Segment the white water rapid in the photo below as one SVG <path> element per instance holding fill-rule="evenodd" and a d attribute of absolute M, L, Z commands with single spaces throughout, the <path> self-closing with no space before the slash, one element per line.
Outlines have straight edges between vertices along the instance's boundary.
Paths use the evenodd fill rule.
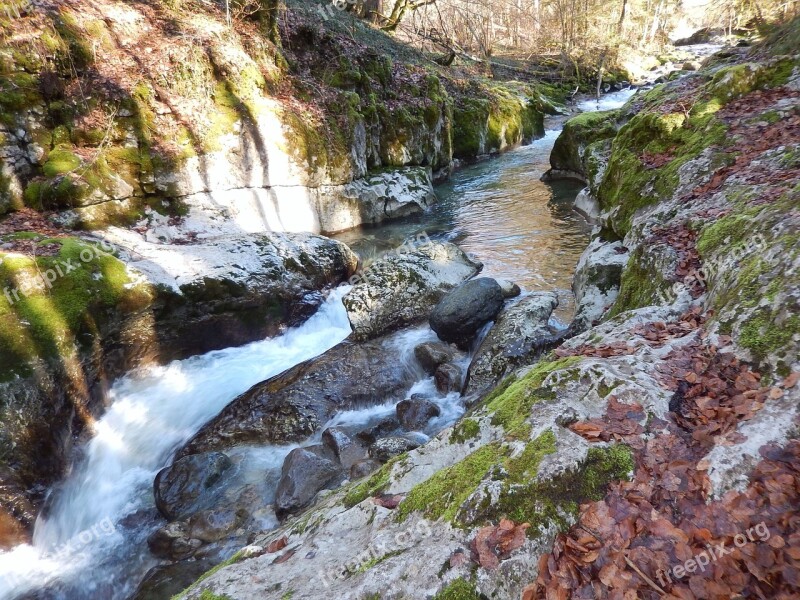
<path fill-rule="evenodd" d="M 46 518 L 40 517 L 35 528 L 33 545 L 23 545 L 0 555 L 0 599 L 7 600 L 52 581 L 80 579 L 87 598 L 121 597 L 110 588 L 120 589 L 97 566 L 117 553 L 124 553 L 129 540 L 120 524 L 125 518 L 153 505 L 152 488 L 153 479 L 175 450 L 234 398 L 255 384 L 322 353 L 347 337 L 351 330 L 341 298 L 349 288 L 343 286 L 334 292 L 316 314 L 303 324 L 279 337 L 210 353 L 129 375 L 117 381 L 111 392 L 112 405 L 96 425 L 95 434 L 84 450 L 84 455 L 55 495 Z M 279 466 L 290 447 L 276 457 Z"/>

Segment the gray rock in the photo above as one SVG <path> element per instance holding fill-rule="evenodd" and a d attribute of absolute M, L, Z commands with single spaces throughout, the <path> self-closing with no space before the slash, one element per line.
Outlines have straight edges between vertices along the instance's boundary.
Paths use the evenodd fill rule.
<path fill-rule="evenodd" d="M 501 286 L 492 278 L 477 278 L 464 283 L 446 295 L 434 308 L 429 319 L 430 326 L 443 341 L 456 343 L 461 349 L 467 349 L 481 327 L 495 318 L 502 308 L 504 300 Z"/>
<path fill-rule="evenodd" d="M 439 366 L 434 376 L 436 388 L 440 393 L 446 394 L 450 392 L 461 390 L 463 382 L 463 373 L 461 368 L 454 364 L 450 363 Z"/>
<path fill-rule="evenodd" d="M 367 448 L 359 442 L 350 437 L 345 431 L 337 427 L 332 427 L 325 430 L 322 435 L 322 443 L 336 458 L 340 462 L 344 469 L 349 469 L 352 465 L 361 460 L 366 458 L 367 452 Z"/>
<path fill-rule="evenodd" d="M 385 419 L 376 425 L 368 429 L 363 430 L 356 435 L 357 438 L 369 445 L 372 445 L 376 439 L 386 436 L 397 431 L 401 428 L 400 422 L 393 416 Z"/>
<path fill-rule="evenodd" d="M 540 342 L 550 337 L 552 332 L 547 323 L 558 302 L 557 295 L 552 292 L 537 292 L 528 296 L 503 311 L 476 351 L 468 369 L 464 392 L 467 396 L 481 392 L 496 384 L 505 374 L 532 362 L 541 354 Z"/>
<path fill-rule="evenodd" d="M 461 250 L 451 243 L 429 242 L 412 252 L 401 255 L 393 254 L 376 262 L 363 272 L 351 278 L 355 286 L 343 299 L 353 329 L 352 340 L 367 340 L 424 320 L 429 314 L 434 305 L 449 291 L 478 272 L 483 265 L 472 260 Z"/>
<path fill-rule="evenodd" d="M 194 513 L 207 506 L 232 466 L 232 461 L 224 454 L 217 451 L 186 456 L 158 472 L 154 482 L 154 492 L 156 507 L 168 520 L 178 520 Z"/>
<path fill-rule="evenodd" d="M 189 533 L 190 537 L 207 543 L 217 541 L 227 536 L 243 524 L 247 517 L 244 511 L 237 510 L 233 507 L 223 507 L 212 510 L 204 510 L 191 516 L 188 521 Z"/>
<path fill-rule="evenodd" d="M 170 523 L 156 531 L 148 537 L 147 542 L 150 551 L 156 556 L 160 558 L 167 558 L 173 560 L 183 560 L 190 557 L 202 546 L 202 542 L 197 539 L 192 539 L 189 533 L 189 528 L 186 522 L 179 521 Z"/>
<path fill-rule="evenodd" d="M 411 431 L 421 429 L 433 418 L 441 414 L 441 410 L 436 404 L 425 398 L 415 394 L 411 398 L 401 401 L 396 407 L 396 412 L 398 420 L 404 428 Z"/>
<path fill-rule="evenodd" d="M 285 443 L 302 441 L 313 434 L 339 410 L 368 406 L 402 398 L 415 377 L 413 371 L 396 361 L 388 359 L 386 349 L 377 341 L 356 344 L 346 341 L 319 356 L 296 366 L 277 376 L 255 386 L 229 404 L 218 416 L 203 427 L 179 452 L 179 456 L 243 444 Z"/>
<path fill-rule="evenodd" d="M 415 347 L 414 352 L 416 358 L 426 373 L 430 375 L 434 374 L 437 368 L 441 365 L 452 361 L 455 356 L 454 352 L 448 345 L 441 342 L 425 342 Z"/>
<path fill-rule="evenodd" d="M 341 482 L 343 478 L 343 469 L 322 446 L 319 445 L 305 448 L 298 448 L 291 451 L 285 460 L 282 469 L 281 478 L 276 491 L 275 506 L 276 514 L 281 517 L 307 506 L 319 491 L 327 487 Z"/>
<path fill-rule="evenodd" d="M 573 280 L 573 288 L 577 306 L 572 328 L 578 334 L 599 321 L 616 300 L 619 292 L 622 272 L 630 256 L 628 249 L 620 241 L 606 242 L 599 238 L 594 238 L 579 260 Z"/>
<path fill-rule="evenodd" d="M 356 480 L 368 475 L 380 468 L 381 463 L 372 459 L 364 459 L 351 466 L 350 473 L 350 480 Z"/>
<path fill-rule="evenodd" d="M 515 283 L 511 281 L 503 279 L 497 279 L 496 281 L 500 286 L 502 291 L 503 297 L 507 299 L 512 298 L 518 297 L 521 293 L 521 288 Z"/>
<path fill-rule="evenodd" d="M 420 444 L 405 437 L 401 436 L 391 436 L 378 439 L 370 446 L 369 453 L 371 458 L 384 463 L 396 456 L 419 447 Z"/>

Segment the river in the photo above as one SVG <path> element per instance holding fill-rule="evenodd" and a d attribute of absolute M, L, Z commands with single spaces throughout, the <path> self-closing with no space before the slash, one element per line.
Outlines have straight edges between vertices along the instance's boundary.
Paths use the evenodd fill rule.
<path fill-rule="evenodd" d="M 111 406 L 98 423 L 66 479 L 52 490 L 46 508 L 36 524 L 33 545 L 22 545 L 0 555 L 0 599 L 24 598 L 122 600 L 132 594 L 146 571 L 160 562 L 148 553 L 146 536 L 163 524 L 153 507 L 152 482 L 157 472 L 170 462 L 171 454 L 229 402 L 255 384 L 325 351 L 347 337 L 351 330 L 340 298 L 347 288 L 339 288 L 310 320 L 279 337 L 216 352 L 129 374 L 116 382 L 111 392 Z M 516 281 L 525 291 L 557 289 L 560 301 L 557 317 L 563 325 L 571 319 L 574 303 L 570 289 L 574 268 L 589 240 L 590 226 L 571 207 L 580 185 L 572 182 L 544 183 L 540 181 L 559 130 L 554 129 L 530 145 L 457 170 L 452 179 L 437 188 L 440 201 L 427 213 L 379 227 L 358 229 L 337 236 L 365 256 L 375 256 L 424 231 L 432 238 L 452 240 L 485 264 L 484 274 Z M 283 460 L 293 445 L 243 450 L 236 458 L 248 477 L 273 487 Z M 435 337 L 427 326 L 396 333 L 390 341 L 401 359 L 408 356 L 416 344 Z M 424 432 L 429 435 L 455 421 L 464 411 L 456 393 L 436 398 L 443 412 Z M 338 415 L 332 423 L 372 422 L 394 411 L 393 406 L 384 405 Z M 634 91 L 607 94 L 600 103 L 588 102 L 578 106 L 582 111 L 620 106 Z M 433 378 L 421 378 L 409 392 L 432 393 Z M 261 524 L 266 529 L 276 524 L 268 519 Z"/>

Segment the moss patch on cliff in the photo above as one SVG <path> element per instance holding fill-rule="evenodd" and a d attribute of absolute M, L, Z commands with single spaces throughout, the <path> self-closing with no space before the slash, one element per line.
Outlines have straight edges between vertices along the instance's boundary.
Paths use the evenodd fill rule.
<path fill-rule="evenodd" d="M 540 362 L 528 373 L 519 380 L 508 378 L 483 401 L 482 405 L 491 416 L 491 424 L 501 426 L 509 436 L 523 438 L 527 436 L 530 428 L 528 423 L 533 405 L 537 402 L 554 398 L 553 393 L 541 388 L 543 381 L 552 373 L 569 367 L 581 361 L 581 357 L 568 357 L 549 362 Z"/>
<path fill-rule="evenodd" d="M 4 350 L 0 355 L 0 380 L 7 380 L 15 375 L 28 376 L 32 360 L 41 359 L 61 361 L 72 360 L 75 350 L 93 343 L 102 329 L 121 314 L 143 308 L 153 299 L 147 287 L 133 284 L 123 264 L 99 245 L 72 238 L 40 239 L 37 244 L 59 247 L 53 256 L 34 257 L 11 253 L 0 253 L 0 287 L 0 318 L 3 324 L 0 334 Z"/>
<path fill-rule="evenodd" d="M 613 138 L 617 131 L 618 109 L 609 111 L 588 112 L 573 117 L 566 122 L 561 133 L 555 142 L 550 159 L 551 167 L 554 169 L 573 172 L 587 178 L 589 177 L 589 168 L 585 161 L 587 147 L 594 143 Z"/>
<path fill-rule="evenodd" d="M 433 600 L 482 600 L 482 596 L 476 590 L 475 585 L 463 579 L 460 578 L 455 580 L 442 589 L 434 596 Z"/>
<path fill-rule="evenodd" d="M 435 520 L 441 518 L 447 521 L 453 520 L 461 505 L 474 491 L 490 470 L 501 462 L 507 455 L 508 449 L 496 442 L 482 447 L 451 467 L 441 470 L 424 482 L 414 487 L 401 503 L 397 510 L 397 519 L 401 521 L 414 511 L 420 511 L 428 518 Z"/>
<path fill-rule="evenodd" d="M 611 156 L 601 184 L 598 189 L 598 198 L 604 210 L 617 209 L 611 221 L 614 232 L 623 237 L 629 230 L 633 216 L 640 209 L 673 195 L 679 183 L 678 171 L 680 167 L 709 147 L 725 143 L 726 126 L 715 118 L 714 114 L 719 108 L 719 104 L 709 103 L 695 105 L 689 117 L 684 113 L 643 112 L 636 115 L 620 129 L 613 142 Z M 664 163 L 655 168 L 648 164 L 655 157 Z"/>
<path fill-rule="evenodd" d="M 614 445 L 604 448 L 590 448 L 585 459 L 577 468 L 550 479 L 540 480 L 536 478 L 539 463 L 545 455 L 556 451 L 549 431 L 531 442 L 520 457 L 518 467 L 508 469 L 511 475 L 496 498 L 487 495 L 474 510 L 462 512 L 459 516 L 465 519 L 467 512 L 470 516 L 464 525 L 475 525 L 487 521 L 496 522 L 505 517 L 519 523 L 530 522 L 529 537 L 537 537 L 554 526 L 559 530 L 564 530 L 572 525 L 578 513 L 579 506 L 582 502 L 601 500 L 610 482 L 628 478 L 634 467 L 634 461 L 631 449 L 623 445 Z"/>

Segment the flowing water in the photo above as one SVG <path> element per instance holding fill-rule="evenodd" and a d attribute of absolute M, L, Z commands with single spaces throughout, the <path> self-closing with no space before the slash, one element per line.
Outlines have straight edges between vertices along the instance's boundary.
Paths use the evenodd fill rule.
<path fill-rule="evenodd" d="M 351 332 L 341 298 L 347 288 L 339 288 L 310 320 L 279 337 L 219 351 L 130 374 L 116 382 L 111 392 L 112 405 L 96 425 L 92 439 L 83 448 L 66 480 L 53 490 L 45 511 L 36 524 L 33 545 L 23 545 L 0 555 L 0 600 L 17 598 L 36 590 L 47 590 L 43 598 L 122 600 L 133 592 L 144 573 L 158 562 L 147 552 L 146 536 L 162 524 L 153 506 L 152 483 L 157 472 L 170 461 L 171 454 L 229 402 L 251 386 L 331 348 Z M 526 290 L 557 289 L 561 300 L 559 316 L 564 323 L 572 316 L 573 300 L 569 290 L 574 267 L 589 238 L 589 227 L 571 206 L 580 186 L 570 182 L 542 183 L 539 178 L 548 167 L 548 157 L 558 131 L 553 130 L 529 146 L 462 169 L 437 190 L 441 200 L 429 213 L 378 228 L 357 230 L 339 236 L 365 255 L 377 255 L 399 245 L 405 238 L 425 232 L 432 238 L 451 239 L 485 263 L 484 274 L 513 280 Z M 283 460 L 293 446 L 239 449 L 231 457 L 254 478 L 275 482 Z M 387 342 L 392 359 L 410 361 L 414 345 L 436 337 L 426 326 L 398 333 Z M 455 421 L 464 411 L 456 393 L 436 398 L 443 413 L 419 434 L 423 439 Z M 371 424 L 395 411 L 392 403 L 338 414 L 329 424 Z M 436 394 L 432 378 L 421 376 L 408 393 Z M 599 108 L 619 107 L 633 92 L 606 95 Z"/>

